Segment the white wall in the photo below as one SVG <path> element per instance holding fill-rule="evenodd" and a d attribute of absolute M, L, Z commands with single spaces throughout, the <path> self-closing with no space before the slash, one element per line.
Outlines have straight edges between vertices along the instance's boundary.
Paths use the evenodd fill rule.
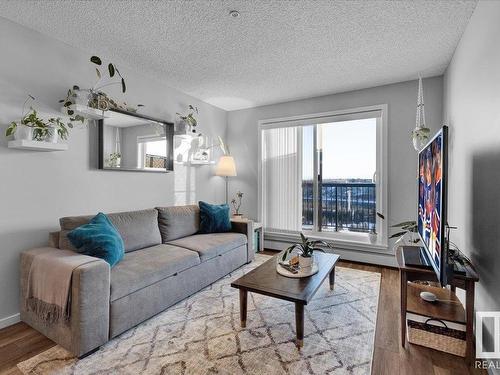
<path fill-rule="evenodd" d="M 444 86 L 444 120 L 450 125 L 449 180 L 449 223 L 458 226 L 458 230 L 452 232 L 451 240 L 457 244 L 461 250 L 469 256 L 479 271 L 480 281 L 476 293 L 476 310 L 500 311 L 500 136 L 500 2 L 480 1 L 463 35 L 445 75 Z"/>
<path fill-rule="evenodd" d="M 415 218 L 416 196 L 416 171 L 417 157 L 411 143 L 410 132 L 415 126 L 417 90 L 417 80 L 344 93 L 229 112 L 228 117 L 227 138 L 231 151 L 235 158 L 238 176 L 230 179 L 230 193 L 234 195 L 238 189 L 244 193 L 242 212 L 250 217 L 256 218 L 258 205 L 258 124 L 258 120 L 323 112 L 382 104 L 388 104 L 388 211 L 386 215 L 389 225 L 405 219 Z M 427 124 L 434 130 L 438 129 L 442 124 L 442 77 L 434 77 L 424 80 L 424 94 Z M 347 259 L 360 260 L 371 262 L 379 260 L 360 254 L 346 254 Z"/>
<path fill-rule="evenodd" d="M 58 100 L 64 97 L 68 88 L 75 84 L 85 87 L 93 84 L 95 77 L 94 68 L 88 60 L 93 51 L 82 51 L 4 19 L 0 18 L 0 238 L 0 327 L 15 321 L 18 310 L 18 279 L 19 255 L 22 250 L 43 245 L 47 242 L 48 232 L 58 229 L 58 218 L 62 216 L 147 208 L 162 205 L 180 204 L 200 199 L 220 202 L 224 200 L 224 185 L 222 179 L 213 175 L 213 166 L 202 166 L 189 168 L 176 166 L 177 172 L 173 174 L 158 174 L 100 171 L 95 169 L 97 148 L 94 128 L 77 129 L 71 132 L 68 151 L 47 153 L 14 150 L 6 148 L 7 141 L 3 135 L 9 122 L 20 119 L 22 105 L 28 93 L 38 98 L 35 106 L 47 114 L 58 115 Z M 200 111 L 199 122 L 202 131 L 213 136 L 224 135 L 226 126 L 226 112 L 188 96 L 157 81 L 141 75 L 141 67 L 128 67 L 115 61 L 127 82 L 128 92 L 124 96 L 115 89 L 108 90 L 109 94 L 130 103 L 141 103 L 145 105 L 143 113 L 170 121 L 176 121 L 175 113 L 184 111 L 188 104 L 197 105 Z"/>

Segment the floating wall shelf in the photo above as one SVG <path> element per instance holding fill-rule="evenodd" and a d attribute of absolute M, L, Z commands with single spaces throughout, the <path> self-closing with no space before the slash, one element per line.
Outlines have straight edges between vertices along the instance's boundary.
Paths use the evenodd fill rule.
<path fill-rule="evenodd" d="M 215 163 L 215 161 L 184 161 L 180 162 L 176 161 L 173 163 L 179 165 L 184 165 L 188 166 L 191 165 L 196 166 L 201 165 L 214 165 Z"/>
<path fill-rule="evenodd" d="M 109 117 L 106 111 L 98 110 L 87 106 L 76 104 L 74 104 L 68 107 L 63 107 L 62 106 L 61 111 L 63 114 L 67 114 L 67 109 L 73 110 L 75 115 L 77 114 L 82 116 L 87 119 L 97 120 Z"/>
<path fill-rule="evenodd" d="M 208 165 L 215 164 L 215 162 L 213 161 L 191 161 L 187 162 L 187 164 L 196 165 Z"/>
<path fill-rule="evenodd" d="M 27 140 L 14 140 L 8 142 L 8 148 L 25 150 L 40 151 L 46 151 L 44 152 L 53 151 L 64 151 L 68 150 L 68 145 L 63 143 L 55 143 L 39 141 Z"/>

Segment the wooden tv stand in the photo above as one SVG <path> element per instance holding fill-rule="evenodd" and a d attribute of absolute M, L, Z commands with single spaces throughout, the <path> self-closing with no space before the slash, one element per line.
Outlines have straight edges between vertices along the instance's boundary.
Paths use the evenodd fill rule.
<path fill-rule="evenodd" d="M 408 282 L 413 281 L 437 281 L 436 275 L 432 269 L 409 267 L 404 264 L 402 253 L 401 247 L 396 250 L 396 256 L 400 273 L 401 307 L 400 313 L 401 317 L 401 345 L 405 348 L 406 340 L 406 315 L 407 311 L 419 313 L 438 318 L 460 322 L 465 320 L 466 326 L 466 360 L 467 364 L 471 364 L 475 357 L 474 338 L 473 333 L 474 309 L 475 283 L 480 280 L 475 270 L 471 266 L 466 266 L 466 274 L 455 274 L 448 282 L 451 288 L 448 290 L 442 289 L 438 298 L 443 299 L 452 300 L 458 302 L 455 293 L 456 287 L 465 290 L 466 296 L 465 317 L 464 314 L 464 307 L 460 304 L 450 304 L 441 306 L 422 301 L 419 296 L 420 290 L 426 287 L 415 286 L 408 286 Z M 419 251 L 419 247 L 415 247 L 415 251 Z M 435 293 L 436 290 L 429 290 Z M 408 291 L 410 287 L 410 294 Z"/>

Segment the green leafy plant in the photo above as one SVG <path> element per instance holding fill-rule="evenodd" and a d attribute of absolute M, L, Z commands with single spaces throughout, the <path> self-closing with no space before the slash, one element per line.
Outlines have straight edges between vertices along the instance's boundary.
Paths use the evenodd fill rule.
<path fill-rule="evenodd" d="M 416 139 L 422 142 L 428 141 L 430 133 L 430 128 L 424 127 L 422 127 L 417 129 L 412 130 L 412 139 Z"/>
<path fill-rule="evenodd" d="M 302 257 L 311 257 L 315 251 L 319 251 L 324 252 L 324 250 L 318 246 L 324 246 L 329 248 L 333 248 L 333 245 L 324 241 L 320 240 L 310 240 L 300 233 L 302 243 L 297 243 L 292 245 L 285 250 L 282 257 L 282 261 L 285 261 L 289 254 L 295 249 L 297 249 Z"/>
<path fill-rule="evenodd" d="M 59 103 L 63 103 L 63 105 L 66 109 L 66 113 L 70 116 L 70 122 L 77 122 L 79 121 L 83 123 L 86 119 L 84 117 L 78 114 L 75 115 L 74 111 L 68 107 L 75 103 L 74 99 L 78 96 L 77 95 L 76 91 L 81 89 L 77 86 L 75 84 L 72 88 L 68 90 L 66 98 L 64 99 L 59 100 Z M 72 128 L 72 123 L 67 125 L 71 125 Z"/>
<path fill-rule="evenodd" d="M 40 141 L 44 140 L 55 131 L 56 131 L 62 140 L 67 140 L 69 133 L 69 128 L 73 128 L 72 122 L 64 123 L 61 118 L 50 118 L 46 120 L 38 116 L 38 112 L 34 108 L 30 107 L 30 112 L 27 113 L 19 123 L 13 121 L 6 130 L 6 136 L 13 135 L 19 125 L 24 125 L 33 128 L 33 139 Z"/>
<path fill-rule="evenodd" d="M 64 123 L 60 117 L 54 118 L 50 118 L 46 120 L 37 117 L 35 109 L 31 112 L 32 119 L 30 120 L 37 125 L 33 127 L 33 138 L 38 141 L 44 141 L 49 136 L 56 132 L 62 140 L 67 140 L 69 136 L 69 129 L 73 129 L 73 123 Z"/>
<path fill-rule="evenodd" d="M 111 82 L 104 84 L 99 85 L 103 75 L 102 76 L 101 70 L 97 67 L 95 69 L 98 80 L 91 90 L 96 91 L 101 89 L 106 86 L 117 84 L 120 84 L 122 92 L 125 93 L 126 91 L 126 85 L 125 81 L 123 77 L 116 66 L 112 63 L 108 63 L 107 68 L 108 73 L 110 78 L 115 77 L 115 72 L 117 77 L 119 75 L 119 82 Z M 93 55 L 95 56 L 91 56 L 90 61 L 97 66 L 103 66 L 102 65 L 102 61 L 100 57 Z"/>
<path fill-rule="evenodd" d="M 188 107 L 188 113 L 185 115 L 182 114 L 177 112 L 176 114 L 178 115 L 180 119 L 186 122 L 192 128 L 192 132 L 194 133 L 196 132 L 197 120 L 195 117 L 195 114 L 198 115 L 198 108 L 190 104 Z"/>
<path fill-rule="evenodd" d="M 61 139 L 63 140 L 67 140 L 69 136 L 69 132 L 68 128 L 72 129 L 74 125 L 70 122 L 68 123 L 64 123 L 61 118 L 57 117 L 58 118 L 49 118 L 48 120 L 50 131 L 49 133 L 53 132 L 51 131 L 56 131 Z"/>
<path fill-rule="evenodd" d="M 14 134 L 16 130 L 19 125 L 23 125 L 31 127 L 35 126 L 30 122 L 29 121 L 27 112 L 25 112 L 26 105 L 29 101 L 33 101 L 36 99 L 31 95 L 29 93 L 23 105 L 21 115 L 21 119 L 19 123 L 14 121 L 10 123 L 11 124 L 7 127 L 5 135 L 7 136 L 7 137 Z M 29 110 L 32 110 L 31 106 Z"/>
<path fill-rule="evenodd" d="M 233 198 L 231 201 L 235 214 L 236 215 L 240 215 L 239 211 L 241 207 L 243 194 L 240 190 L 236 194 L 236 198 Z"/>
<path fill-rule="evenodd" d="M 118 167 L 118 164 L 121 157 L 121 154 L 118 152 L 114 152 L 109 154 L 109 158 L 107 160 L 108 165 L 111 167 Z"/>
<path fill-rule="evenodd" d="M 42 119 L 38 117 L 38 112 L 30 106 L 30 111 L 23 117 L 19 123 L 13 121 L 6 130 L 6 136 L 10 136 L 10 135 L 14 134 L 18 126 L 22 125 L 30 127 L 34 129 L 34 135 L 39 135 L 43 133 L 40 129 L 44 128 L 45 124 Z"/>
<path fill-rule="evenodd" d="M 389 238 L 398 238 L 398 241 L 401 240 L 408 235 L 410 235 L 411 240 L 412 241 L 410 242 L 417 243 L 421 240 L 418 238 L 414 238 L 414 234 L 418 232 L 418 227 L 416 222 L 414 221 L 405 221 L 394 225 L 392 225 L 392 228 L 399 228 L 401 229 L 397 232 L 391 235 Z"/>
<path fill-rule="evenodd" d="M 106 70 L 110 80 L 104 80 L 103 63 L 100 57 L 94 55 L 90 57 L 90 62 L 96 66 L 95 69 L 97 80 L 91 88 L 87 89 L 80 89 L 80 86 L 74 85 L 67 93 L 66 98 L 59 100 L 66 109 L 67 114 L 75 117 L 70 120 L 73 121 L 79 121 L 79 115 L 74 116 L 74 111 L 69 107 L 76 102 L 75 101 L 78 96 L 78 91 L 84 91 L 88 92 L 88 106 L 97 109 L 106 110 L 110 108 L 119 108 L 134 111 L 138 111 L 125 103 L 122 105 L 117 104 L 114 100 L 108 97 L 105 93 L 101 91 L 103 87 L 114 85 L 120 85 L 122 93 L 126 93 L 126 85 L 125 80 L 116 66 L 112 63 L 108 63 Z M 140 104 L 136 107 L 141 107 L 144 105 Z M 116 77 L 119 80 L 112 79 Z"/>

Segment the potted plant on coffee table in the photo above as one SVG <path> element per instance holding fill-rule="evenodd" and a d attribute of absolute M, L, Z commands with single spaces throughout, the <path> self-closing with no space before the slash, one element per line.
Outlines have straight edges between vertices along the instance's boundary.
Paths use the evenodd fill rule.
<path fill-rule="evenodd" d="M 318 251 L 325 252 L 320 246 L 328 247 L 329 248 L 333 248 L 333 245 L 324 241 L 320 240 L 311 240 L 306 237 L 300 232 L 301 243 L 297 243 L 292 245 L 285 250 L 282 256 L 282 261 L 286 260 L 290 253 L 296 249 L 299 254 L 299 266 L 302 268 L 312 267 L 314 260 L 313 255 L 314 251 Z"/>

